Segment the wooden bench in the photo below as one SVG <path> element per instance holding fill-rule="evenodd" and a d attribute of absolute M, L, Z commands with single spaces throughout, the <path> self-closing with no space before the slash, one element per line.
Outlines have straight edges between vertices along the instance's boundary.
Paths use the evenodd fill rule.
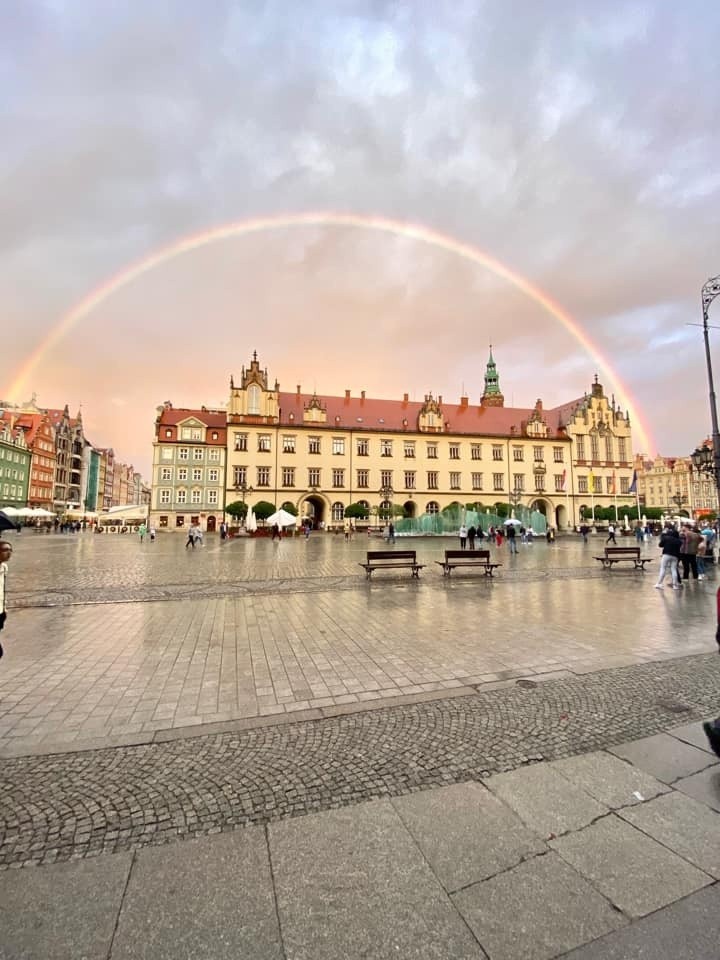
<path fill-rule="evenodd" d="M 475 551 L 463 550 L 445 550 L 445 556 L 444 561 L 434 561 L 443 567 L 443 576 L 448 576 L 455 567 L 462 567 L 481 568 L 486 576 L 493 577 L 493 570 L 503 565 L 499 563 L 490 561 L 490 550 L 479 550 Z"/>
<path fill-rule="evenodd" d="M 416 562 L 416 551 L 400 550 L 390 550 L 388 551 L 367 551 L 366 562 L 359 565 L 365 569 L 368 581 L 375 569 L 406 568 L 411 568 L 413 577 L 419 578 L 419 571 L 425 566 Z"/>
<path fill-rule="evenodd" d="M 634 565 L 635 569 L 640 569 L 644 572 L 646 563 L 651 562 L 653 558 L 647 557 L 641 557 L 641 552 L 640 547 L 606 547 L 604 551 L 604 556 L 594 558 L 602 563 L 603 567 L 610 570 L 614 564 L 623 561 L 632 561 Z"/>

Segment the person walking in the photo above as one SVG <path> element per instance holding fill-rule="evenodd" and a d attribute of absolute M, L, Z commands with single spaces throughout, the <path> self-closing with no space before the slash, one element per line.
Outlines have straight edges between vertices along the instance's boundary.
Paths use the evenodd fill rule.
<path fill-rule="evenodd" d="M 515 525 L 511 523 L 506 528 L 506 535 L 508 542 L 508 547 L 511 554 L 518 552 L 516 538 L 517 534 L 516 533 Z"/>
<path fill-rule="evenodd" d="M 460 549 L 465 551 L 467 544 L 468 528 L 463 524 L 462 524 L 459 529 Z"/>
<path fill-rule="evenodd" d="M 696 556 L 696 560 L 698 572 L 698 580 L 703 581 L 705 578 L 705 560 L 707 548 L 707 540 L 701 533 L 698 544 Z"/>
<path fill-rule="evenodd" d="M 611 542 L 617 546 L 617 543 L 615 533 L 615 525 L 611 522 L 608 526 L 608 536 L 606 540 L 606 544 Z"/>
<path fill-rule="evenodd" d="M 697 551 L 700 539 L 700 535 L 688 522 L 683 525 L 681 536 L 681 548 L 680 559 L 682 566 L 682 577 L 683 581 L 689 580 L 689 574 L 692 570 L 693 579 L 698 581 Z"/>
<path fill-rule="evenodd" d="M 138 532 L 140 543 L 143 543 L 145 537 L 147 533 L 147 526 L 142 522 L 138 528 Z"/>
<path fill-rule="evenodd" d="M 471 525 L 468 529 L 467 533 L 468 539 L 469 549 L 474 552 L 475 549 L 475 540 L 477 535 L 477 531 L 474 525 Z"/>
<path fill-rule="evenodd" d="M 6 590 L 8 567 L 8 563 L 12 556 L 13 548 L 11 542 L 4 540 L 0 540 L 0 631 L 3 630 L 7 618 L 6 599 Z M 0 643 L 0 659 L 3 655 L 3 649 Z"/>
<path fill-rule="evenodd" d="M 189 547 L 195 548 L 195 530 L 194 525 L 191 524 L 188 530 L 188 537 L 185 546 L 186 550 Z"/>
<path fill-rule="evenodd" d="M 395 543 L 395 530 L 394 523 L 390 521 L 388 528 L 388 539 L 390 543 Z"/>
<path fill-rule="evenodd" d="M 583 523 L 580 527 L 580 533 L 582 536 L 584 545 L 588 543 L 588 536 L 590 529 L 587 524 Z"/>
<path fill-rule="evenodd" d="M 678 564 L 681 548 L 681 541 L 679 533 L 671 523 L 667 523 L 665 529 L 660 538 L 659 545 L 662 550 L 662 554 L 658 580 L 655 585 L 655 589 L 663 589 L 665 578 L 669 570 L 673 589 L 680 589 L 681 585 L 678 572 Z"/>

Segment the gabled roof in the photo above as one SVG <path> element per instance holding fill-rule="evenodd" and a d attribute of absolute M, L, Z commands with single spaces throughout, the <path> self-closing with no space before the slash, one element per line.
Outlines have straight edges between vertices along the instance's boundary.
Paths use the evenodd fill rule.
<path fill-rule="evenodd" d="M 49 419 L 45 413 L 33 413 L 21 412 L 16 415 L 8 411 L 4 411 L 2 415 L 4 420 L 9 420 L 11 416 L 14 417 L 15 425 L 23 429 L 25 433 L 26 443 L 28 447 L 32 447 L 41 426 L 46 422 L 52 428 Z"/>
<path fill-rule="evenodd" d="M 157 424 L 165 426 L 175 426 L 186 420 L 192 418 L 196 419 L 209 428 L 220 428 L 225 429 L 227 425 L 227 414 L 225 410 L 212 410 L 204 408 L 197 409 L 183 408 L 175 408 L 166 404 L 158 415 Z"/>
<path fill-rule="evenodd" d="M 313 401 L 327 411 L 327 423 L 304 425 L 308 427 L 400 432 L 417 430 L 418 418 L 425 403 L 411 400 L 389 400 L 358 397 L 317 397 L 309 394 L 280 392 L 279 397 L 281 426 L 302 426 L 304 410 Z M 443 401 L 441 405 L 446 426 L 445 434 L 453 434 L 508 437 L 512 435 L 523 436 L 523 426 L 534 412 L 534 408 L 521 408 L 486 406 L 475 404 L 449 404 Z M 547 424 L 550 437 L 563 435 L 563 427 L 574 410 L 583 402 L 582 398 L 559 407 L 543 410 L 542 415 Z"/>

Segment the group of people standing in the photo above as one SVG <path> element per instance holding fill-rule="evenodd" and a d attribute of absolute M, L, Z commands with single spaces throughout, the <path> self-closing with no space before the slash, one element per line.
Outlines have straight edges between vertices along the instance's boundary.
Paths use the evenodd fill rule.
<path fill-rule="evenodd" d="M 662 552 L 660 568 L 656 589 L 663 589 L 666 576 L 670 575 L 672 589 L 681 589 L 683 585 L 681 581 L 688 581 L 692 575 L 692 580 L 705 580 L 705 557 L 711 555 L 712 547 L 711 538 L 691 523 L 684 523 L 679 531 L 673 523 L 667 522 L 658 542 Z"/>
<path fill-rule="evenodd" d="M 490 526 L 487 533 L 487 540 L 500 548 L 506 538 L 510 553 L 518 553 L 517 543 L 518 537 L 522 543 L 532 544 L 534 535 L 532 529 L 527 529 L 522 525 L 512 522 L 506 524 L 505 528 Z M 476 541 L 482 542 L 486 536 L 481 527 L 467 526 L 462 524 L 458 532 L 461 550 L 469 549 L 474 551 Z"/>

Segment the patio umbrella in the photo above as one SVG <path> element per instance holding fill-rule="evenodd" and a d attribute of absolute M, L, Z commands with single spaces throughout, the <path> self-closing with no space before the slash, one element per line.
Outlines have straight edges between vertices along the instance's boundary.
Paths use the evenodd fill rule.
<path fill-rule="evenodd" d="M 7 514 L 5 511 L 0 511 L 0 531 L 14 529 L 12 530 L 17 530 L 18 528 L 11 518 Z M 13 508 L 7 508 L 10 509 L 15 509 Z"/>
<path fill-rule="evenodd" d="M 520 526 L 522 525 L 521 521 L 515 518 L 509 518 L 504 521 L 504 525 L 509 525 Z"/>
<path fill-rule="evenodd" d="M 37 517 L 53 517 L 56 515 L 51 511 L 49 511 L 43 508 L 35 508 L 31 510 L 29 515 Z"/>
<path fill-rule="evenodd" d="M 247 512 L 245 525 L 247 531 L 252 532 L 257 531 L 257 521 L 252 507 L 250 507 Z"/>
<path fill-rule="evenodd" d="M 37 516 L 37 515 L 34 509 L 25 507 L 26 508 L 21 508 L 17 510 L 17 516 L 26 518 L 31 517 Z"/>
<path fill-rule="evenodd" d="M 297 523 L 297 517 L 291 514 L 287 511 L 281 508 L 267 518 L 267 523 L 271 525 L 276 524 L 280 527 L 284 527 L 293 525 Z"/>
<path fill-rule="evenodd" d="M 13 517 L 18 516 L 20 512 L 18 508 L 10 506 L 2 508 L 2 512 L 9 517 Z"/>

